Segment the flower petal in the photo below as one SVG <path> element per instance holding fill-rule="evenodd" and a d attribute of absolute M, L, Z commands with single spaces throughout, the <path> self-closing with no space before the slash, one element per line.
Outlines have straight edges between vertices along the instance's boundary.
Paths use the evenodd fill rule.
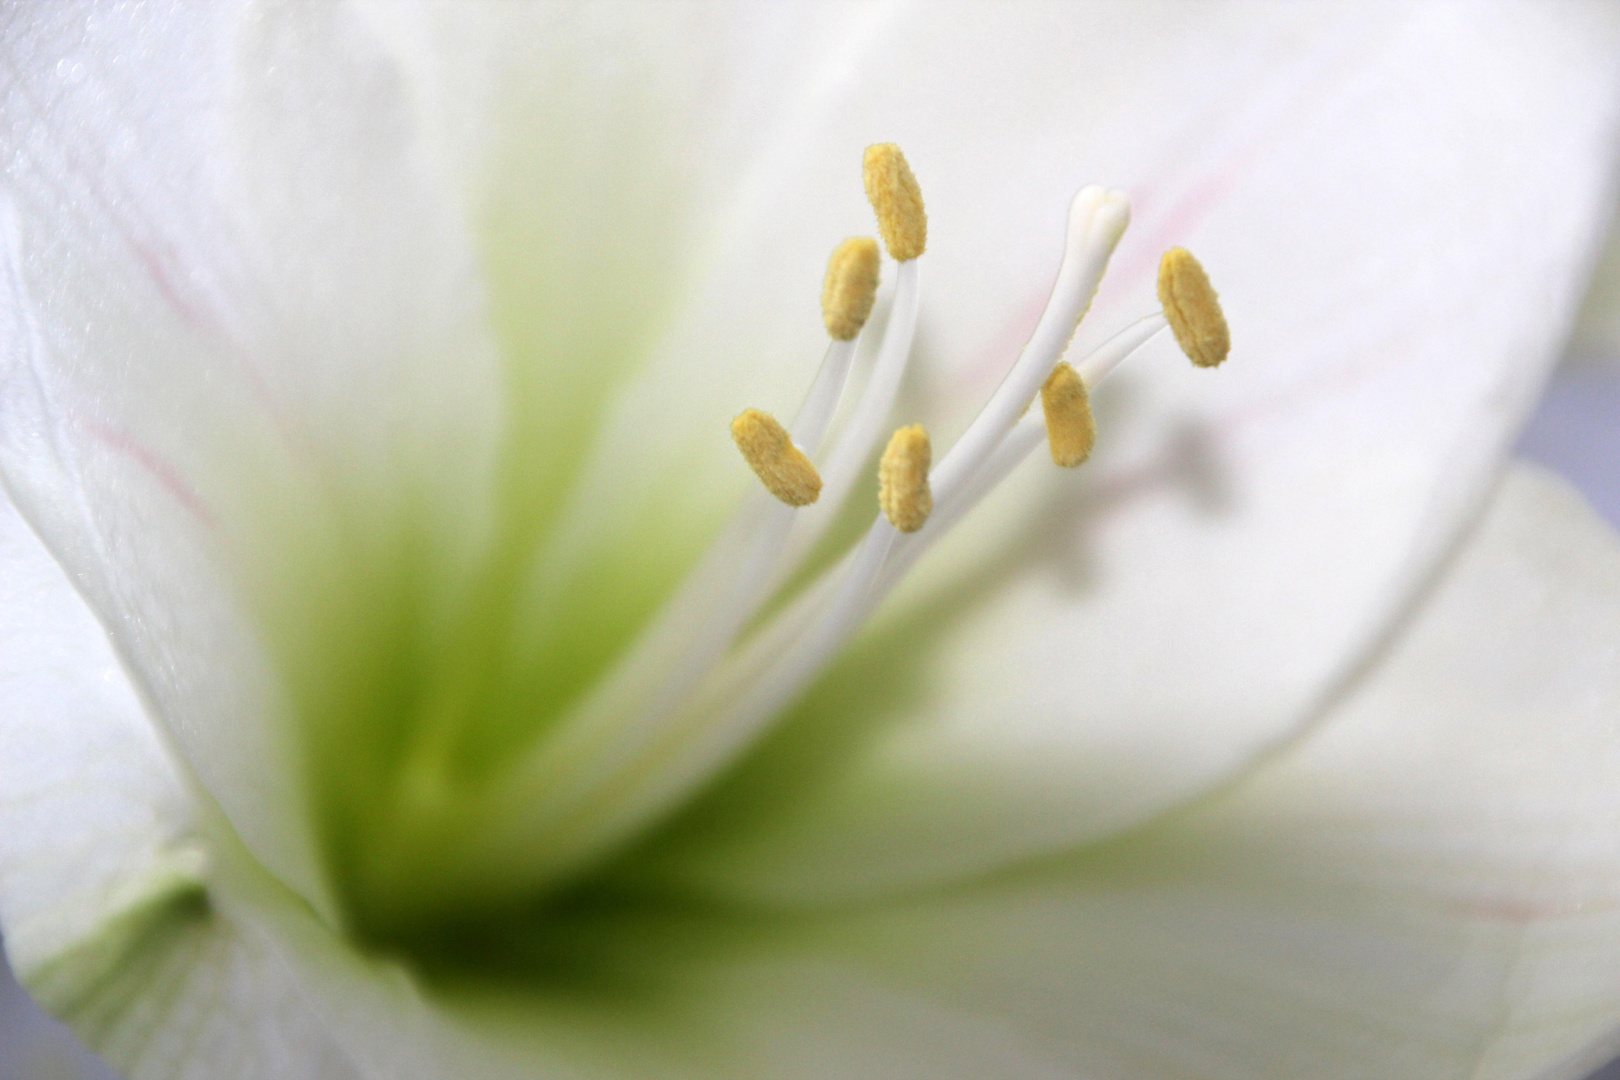
<path fill-rule="evenodd" d="M 397 72 L 343 10 L 309 7 L 269 16 L 254 4 L 217 4 L 203 11 L 64 5 L 9 8 L 4 16 L 0 143 L 8 168 L 0 210 L 0 386 L 0 469 L 21 507 L 85 591 L 168 731 L 252 847 L 306 896 L 325 904 L 299 755 L 329 747 L 351 691 L 401 633 L 425 635 L 490 527 L 492 442 L 500 427 L 499 375 L 460 221 L 417 143 Z M 307 721 L 302 741 L 289 716 Z"/>
<path fill-rule="evenodd" d="M 1097 391 L 1099 449 L 1076 478 L 1033 463 L 920 568 L 918 578 L 771 740 L 661 850 L 674 872 L 795 903 L 938 882 L 1125 829 L 1215 786 L 1308 722 L 1351 680 L 1476 510 L 1569 325 L 1616 144 L 1618 18 L 1594 8 L 1527 9 L 1309 9 L 1313 16 L 1253 29 L 1234 10 L 1197 8 L 1205 45 L 1173 34 L 1156 49 L 1122 32 L 1118 68 L 1077 61 L 1062 25 L 961 23 L 982 68 L 1009 71 L 994 85 L 1040 87 L 1056 101 L 1012 116 L 1003 98 L 969 101 L 980 81 L 961 78 L 956 34 L 933 28 L 867 91 L 875 102 L 928 101 L 887 128 L 909 145 L 933 207 L 966 201 L 967 168 L 928 170 L 946 136 L 1014 126 L 994 165 L 1027 177 L 1019 201 L 1061 207 L 1060 189 L 1083 167 L 1140 180 L 1137 219 L 1115 262 L 1123 293 L 1148 289 L 1157 246 L 1184 240 L 1209 266 L 1234 328 L 1233 360 L 1213 374 L 1152 354 Z M 1008 299 L 998 277 L 978 267 L 976 283 L 930 305 L 935 407 L 947 410 L 993 375 L 966 364 L 971 318 Z M 1060 131 L 1086 82 L 1144 129 L 1104 155 Z M 966 280 L 971 241 L 935 228 L 929 282 Z M 1180 120 L 1129 109 L 1133 91 Z M 1014 186 L 976 173 L 979 194 Z M 1233 40 L 1250 56 L 1231 79 Z M 1018 268 L 1008 275 L 1028 290 L 1039 285 Z M 1221 108 L 1206 105 L 1209 87 L 1222 86 Z"/>
<path fill-rule="evenodd" d="M 6 500 L 0 499 L 0 917 L 8 959 L 35 997 L 71 1024 L 78 1035 L 132 1079 L 309 1077 L 329 1080 L 356 1075 L 288 970 L 282 943 L 243 928 L 216 904 L 222 852 L 238 866 L 252 863 L 216 824 L 171 761 L 103 631 L 59 567 Z M 306 906 L 281 889 L 280 903 L 314 925 Z"/>
<path fill-rule="evenodd" d="M 978 885 L 848 916 L 830 914 L 823 963 L 839 955 L 876 984 L 997 1024 L 1002 1038 L 1040 1049 L 1061 1075 L 1187 1077 L 1580 1077 L 1613 1054 L 1620 1027 L 1620 738 L 1613 721 L 1620 684 L 1620 541 L 1561 480 L 1524 468 L 1510 475 L 1489 515 L 1407 629 L 1318 728 L 1232 789 L 1114 843 Z"/>

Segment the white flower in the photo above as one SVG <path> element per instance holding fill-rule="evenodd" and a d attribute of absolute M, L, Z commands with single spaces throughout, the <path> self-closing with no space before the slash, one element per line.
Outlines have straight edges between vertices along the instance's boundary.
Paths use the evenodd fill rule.
<path fill-rule="evenodd" d="M 130 1077 L 764 1076 L 1392 1077 L 1578 1075 L 1620 1029 L 1620 545 L 1556 482 L 1499 462 L 1563 334 L 1590 257 L 1620 114 L 1620 14 L 1592 6 L 568 7 L 36 5 L 0 13 L 0 474 L 13 501 L 0 532 L 0 915 L 20 978 Z M 813 375 L 821 259 L 868 220 L 854 168 L 864 145 L 904 144 L 928 196 L 930 236 L 912 383 L 890 423 L 925 422 L 943 451 L 990 394 L 1046 297 L 1072 192 L 1097 178 L 1131 191 L 1135 218 L 1070 358 L 1149 310 L 1159 251 L 1186 242 L 1211 266 L 1235 328 L 1237 357 L 1216 375 L 1191 369 L 1160 339 L 1099 394 L 1098 450 L 1080 473 L 1026 465 L 942 540 L 802 697 L 710 755 L 616 753 L 683 717 L 707 733 L 734 703 L 711 680 L 701 708 L 661 712 L 675 660 L 638 683 L 616 667 L 752 486 L 725 429 L 744 407 L 787 416 Z M 708 611 L 672 643 L 689 657 L 727 612 Z"/>

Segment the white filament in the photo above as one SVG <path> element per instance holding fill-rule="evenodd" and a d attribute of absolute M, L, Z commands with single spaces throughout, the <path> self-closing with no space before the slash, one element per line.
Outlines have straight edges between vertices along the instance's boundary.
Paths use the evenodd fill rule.
<path fill-rule="evenodd" d="M 808 455 L 813 456 L 823 440 L 838 406 L 856 350 L 856 340 L 832 339 L 812 386 L 793 421 L 790 432 L 795 443 Z"/>

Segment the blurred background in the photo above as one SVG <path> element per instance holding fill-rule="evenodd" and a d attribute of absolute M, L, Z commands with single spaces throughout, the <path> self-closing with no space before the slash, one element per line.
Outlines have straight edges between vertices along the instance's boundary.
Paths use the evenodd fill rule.
<path fill-rule="evenodd" d="M 1594 508 L 1620 530 L 1620 238 L 1618 234 L 1609 244 L 1565 356 L 1519 442 L 1518 455 L 1560 473 L 1579 488 Z M 12 978 L 9 968 L 0 960 L 0 1080 L 114 1080 L 113 1074 L 78 1044 L 64 1027 L 41 1012 Z M 1619 1060 L 1595 1073 L 1591 1080 L 1620 1080 Z"/>

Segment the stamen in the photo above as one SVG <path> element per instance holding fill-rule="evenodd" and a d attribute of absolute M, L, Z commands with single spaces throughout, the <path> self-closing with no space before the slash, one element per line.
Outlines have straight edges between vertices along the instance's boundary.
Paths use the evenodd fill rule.
<path fill-rule="evenodd" d="M 927 220 L 919 186 L 904 155 L 895 143 L 883 143 L 866 147 L 863 165 L 863 178 L 867 196 L 877 216 L 882 237 L 890 255 L 898 261 L 905 262 L 916 258 L 925 252 L 927 236 Z"/>
<path fill-rule="evenodd" d="M 1183 248 L 1172 248 L 1162 257 L 1158 281 L 1158 293 L 1165 315 L 1183 352 L 1199 367 L 1210 368 L 1217 366 L 1227 358 L 1230 344 L 1228 327 L 1214 290 L 1202 266 L 1192 254 Z"/>
<path fill-rule="evenodd" d="M 855 355 L 856 343 L 852 340 L 847 341 L 834 339 L 830 342 L 814 381 L 793 421 L 791 432 L 793 440 L 808 455 L 814 455 L 818 450 L 836 411 Z"/>
<path fill-rule="evenodd" d="M 931 447 L 926 429 L 920 424 L 900 428 L 893 435 L 881 459 L 879 467 L 879 504 L 886 518 L 901 533 L 913 533 L 922 527 L 932 510 L 933 501 L 928 482 L 928 471 L 931 460 Z"/>
<path fill-rule="evenodd" d="M 813 464 L 792 440 L 784 427 L 771 415 L 760 410 L 750 409 L 736 417 L 730 426 L 733 439 L 750 466 L 770 493 L 789 506 L 798 507 L 814 503 L 820 494 L 822 481 Z"/>
<path fill-rule="evenodd" d="M 1065 468 L 1077 467 L 1088 458 L 1095 442 L 1096 430 L 1085 384 L 1073 367 L 1066 363 L 1059 363 L 1042 387 L 1041 396 L 1050 451 L 1054 463 Z"/>
<path fill-rule="evenodd" d="M 877 243 L 869 237 L 848 238 L 836 248 L 829 260 L 822 297 L 822 306 L 824 322 L 829 335 L 836 340 L 851 341 L 857 336 L 869 317 L 875 298 L 879 280 L 880 256 Z"/>

